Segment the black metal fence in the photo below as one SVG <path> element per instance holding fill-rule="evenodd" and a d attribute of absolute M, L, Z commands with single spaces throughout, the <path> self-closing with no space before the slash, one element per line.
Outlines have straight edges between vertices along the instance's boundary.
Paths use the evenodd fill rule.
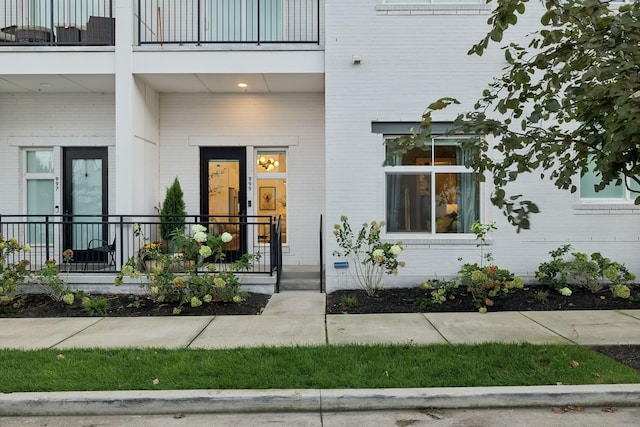
<path fill-rule="evenodd" d="M 112 0 L 0 0 L 0 45 L 115 45 L 115 19 L 113 15 L 113 9 Z"/>
<path fill-rule="evenodd" d="M 138 44 L 195 44 L 218 43 L 249 43 L 253 44 L 274 43 L 320 43 L 320 0 L 138 0 Z"/>
<path fill-rule="evenodd" d="M 62 270 L 74 273 L 117 273 L 130 257 L 139 258 L 145 245 L 152 243 L 163 243 L 160 232 L 161 216 L 83 216 L 53 215 L 45 216 L 23 215 L 0 215 L 0 234 L 5 242 L 13 237 L 20 246 L 29 245 L 31 250 L 9 255 L 6 262 L 16 263 L 24 259 L 29 260 L 29 268 L 33 271 L 41 270 L 47 261 L 55 260 Z M 203 221 L 201 216 L 185 216 L 185 233 L 190 233 L 194 225 L 199 224 L 207 228 L 210 233 L 217 235 L 227 232 L 233 238 L 223 246 L 226 262 L 232 262 L 247 253 L 257 255 L 244 273 L 274 275 L 280 276 L 282 261 L 281 219 L 268 216 L 243 216 L 216 217 L 214 221 Z"/>

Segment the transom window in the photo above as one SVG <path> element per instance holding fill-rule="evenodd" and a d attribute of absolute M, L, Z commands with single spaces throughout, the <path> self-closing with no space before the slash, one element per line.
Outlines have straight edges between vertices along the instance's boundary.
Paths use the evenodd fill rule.
<path fill-rule="evenodd" d="M 386 191 L 386 227 L 388 232 L 405 232 L 434 234 L 455 233 L 470 233 L 472 223 L 480 218 L 480 198 L 479 186 L 472 172 L 464 165 L 470 153 L 462 149 L 462 138 L 432 138 L 430 146 L 424 149 L 416 148 L 391 159 L 390 164 L 384 168 Z"/>

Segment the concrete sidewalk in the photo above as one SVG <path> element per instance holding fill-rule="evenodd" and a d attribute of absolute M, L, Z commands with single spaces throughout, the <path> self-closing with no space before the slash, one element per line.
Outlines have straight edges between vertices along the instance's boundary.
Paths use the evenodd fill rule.
<path fill-rule="evenodd" d="M 590 345 L 640 344 L 640 310 L 612 311 L 568 311 L 469 313 L 437 313 L 325 315 L 325 295 L 319 293 L 290 292 L 274 295 L 261 315 L 250 316 L 136 317 L 18 319 L 0 318 L 0 348 L 28 349 L 51 348 L 61 349 L 98 347 L 103 348 L 134 347 L 183 348 L 211 349 L 262 346 L 387 343 L 392 344 L 407 344 L 504 342 L 555 343 Z"/>

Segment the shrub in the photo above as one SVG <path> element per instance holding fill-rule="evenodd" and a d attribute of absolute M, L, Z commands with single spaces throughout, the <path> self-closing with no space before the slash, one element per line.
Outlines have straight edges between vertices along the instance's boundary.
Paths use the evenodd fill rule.
<path fill-rule="evenodd" d="M 403 250 L 402 242 L 391 243 L 381 241 L 380 232 L 385 223 L 373 221 L 369 224 L 364 223 L 356 236 L 354 234 L 346 216 L 341 216 L 341 224 L 335 224 L 333 233 L 341 250 L 334 251 L 332 255 L 348 258 L 353 264 L 355 271 L 355 280 L 366 292 L 368 296 L 373 296 L 380 287 L 384 274 L 397 274 L 398 268 L 405 265 L 403 261 L 398 261 L 398 257 Z"/>
<path fill-rule="evenodd" d="M 359 305 L 358 301 L 356 297 L 347 296 L 343 296 L 341 299 L 341 306 L 346 309 L 351 308 L 355 308 Z"/>
<path fill-rule="evenodd" d="M 480 249 L 481 264 L 473 263 L 464 263 L 458 274 L 458 280 L 472 295 L 473 302 L 482 314 L 487 311 L 487 307 L 493 306 L 494 303 L 493 298 L 499 295 L 508 293 L 514 289 L 519 289 L 523 288 L 524 284 L 523 280 L 518 276 L 513 275 L 509 270 L 500 268 L 493 264 L 493 258 L 491 253 L 484 254 L 483 247 L 487 245 L 486 239 L 488 232 L 496 229 L 495 223 L 485 224 L 475 221 L 471 228 L 472 232 L 476 235 L 477 245 Z M 492 264 L 485 266 L 482 264 L 483 259 Z"/>
<path fill-rule="evenodd" d="M 30 249 L 29 245 L 20 245 L 16 238 L 10 238 L 5 241 L 1 233 L 0 236 L 0 305 L 11 304 L 18 291 L 20 286 L 30 277 L 31 273 L 28 268 L 30 260 L 20 259 L 20 253 L 28 252 Z"/>
<path fill-rule="evenodd" d="M 455 299 L 459 288 L 459 284 L 457 280 L 432 279 L 432 280 L 423 282 L 420 288 L 427 290 L 431 290 L 430 294 L 432 298 L 428 299 L 422 298 L 417 298 L 416 301 L 422 310 L 425 310 L 430 307 L 444 303 L 445 301 Z"/>
<path fill-rule="evenodd" d="M 596 293 L 600 292 L 608 287 L 617 296 L 623 298 L 626 293 L 623 288 L 619 287 L 617 292 L 613 290 L 620 285 L 624 285 L 635 279 L 635 275 L 629 272 L 623 264 L 611 260 L 603 256 L 599 252 L 595 252 L 590 255 L 582 252 L 573 252 L 569 255 L 572 248 L 568 243 L 548 253 L 552 256 L 551 261 L 541 263 L 536 272 L 536 279 L 544 286 L 552 290 L 559 291 L 565 288 L 569 289 L 566 285 L 572 285 Z"/>
<path fill-rule="evenodd" d="M 183 232 L 186 212 L 185 209 L 184 195 L 177 177 L 176 177 L 172 185 L 167 189 L 164 201 L 162 205 L 160 221 L 160 234 L 165 241 L 169 241 L 172 233 L 176 232 Z"/>
<path fill-rule="evenodd" d="M 192 227 L 190 235 L 178 230 L 172 231 L 169 247 L 175 249 L 177 253 L 157 253 L 157 264 L 143 272 L 145 262 L 143 258 L 130 258 L 115 280 L 116 286 L 122 284 L 124 277 L 139 278 L 146 276 L 146 281 L 141 285 L 152 299 L 160 303 L 175 303 L 174 313 L 179 314 L 183 305 L 198 307 L 204 303 L 219 302 L 243 302 L 244 294 L 239 291 L 240 283 L 236 273 L 248 268 L 252 259 L 259 258 L 260 254 L 245 254 L 237 260 L 229 264 L 224 262 L 225 255 L 222 246 L 231 240 L 232 236 L 228 233 L 215 236 L 208 233 L 205 227 L 197 224 Z M 186 259 L 194 260 L 192 263 L 185 263 Z"/>
<path fill-rule="evenodd" d="M 106 314 L 110 306 L 110 305 L 107 299 L 103 297 L 92 297 L 94 298 L 86 297 L 82 297 L 82 306 L 84 311 L 90 316 L 102 316 Z"/>
<path fill-rule="evenodd" d="M 54 260 L 50 260 L 45 263 L 45 268 L 36 273 L 32 284 L 37 286 L 43 294 L 47 295 L 54 301 L 60 303 L 73 304 L 75 298 L 74 294 L 63 279 L 59 276 L 57 264 Z"/>
<path fill-rule="evenodd" d="M 522 289 L 524 285 L 523 280 L 506 269 L 501 269 L 494 265 L 490 265 L 482 267 L 475 263 L 471 264 L 465 263 L 459 271 L 458 275 L 460 283 L 472 294 L 473 301 L 477 308 L 482 312 L 486 311 L 488 307 L 493 306 L 494 303 L 493 298 L 502 294 L 506 294 L 515 289 Z"/>

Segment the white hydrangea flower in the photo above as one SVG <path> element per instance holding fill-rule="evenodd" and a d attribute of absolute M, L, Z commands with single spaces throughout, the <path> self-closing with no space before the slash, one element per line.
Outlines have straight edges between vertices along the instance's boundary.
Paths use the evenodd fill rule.
<path fill-rule="evenodd" d="M 403 250 L 401 246 L 397 245 L 393 245 L 390 249 L 390 253 L 394 256 L 398 256 L 402 251 Z"/>
<path fill-rule="evenodd" d="M 202 243 L 206 241 L 207 239 L 207 235 L 205 232 L 201 231 L 197 232 L 193 235 L 194 240 L 195 240 L 200 243 Z"/>
<path fill-rule="evenodd" d="M 192 232 L 193 234 L 201 232 L 205 232 L 207 231 L 206 227 L 203 226 L 199 224 L 196 224 L 192 226 Z"/>
<path fill-rule="evenodd" d="M 230 242 L 233 238 L 231 234 L 227 232 L 223 232 L 221 236 L 221 240 L 225 243 L 226 243 Z"/>
<path fill-rule="evenodd" d="M 572 292 L 570 288 L 566 287 L 559 289 L 560 294 L 564 296 L 571 296 L 572 294 Z"/>
<path fill-rule="evenodd" d="M 205 245 L 206 246 L 201 246 L 199 250 L 199 254 L 204 258 L 205 258 L 209 257 L 212 253 L 212 252 L 211 248 Z"/>
<path fill-rule="evenodd" d="M 385 260 L 384 259 L 385 254 L 383 249 L 375 249 L 372 253 L 372 255 L 374 259 L 377 263 L 381 263 Z"/>

